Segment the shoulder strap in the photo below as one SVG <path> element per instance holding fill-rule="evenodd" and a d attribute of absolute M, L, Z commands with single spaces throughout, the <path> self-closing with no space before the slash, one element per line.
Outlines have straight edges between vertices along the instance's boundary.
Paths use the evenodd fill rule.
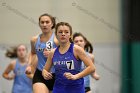
<path fill-rule="evenodd" d="M 75 44 L 71 43 L 68 51 L 72 53 L 73 53 L 73 49 L 74 45 Z"/>

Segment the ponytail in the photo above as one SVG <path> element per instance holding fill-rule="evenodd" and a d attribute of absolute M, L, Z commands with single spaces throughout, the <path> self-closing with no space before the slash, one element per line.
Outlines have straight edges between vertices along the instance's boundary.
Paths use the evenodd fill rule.
<path fill-rule="evenodd" d="M 93 53 L 93 47 L 91 43 L 86 39 L 86 44 L 84 48 L 87 52 L 92 53 Z"/>
<path fill-rule="evenodd" d="M 6 57 L 13 58 L 17 58 L 17 47 L 11 47 L 9 50 L 8 48 L 5 54 Z"/>

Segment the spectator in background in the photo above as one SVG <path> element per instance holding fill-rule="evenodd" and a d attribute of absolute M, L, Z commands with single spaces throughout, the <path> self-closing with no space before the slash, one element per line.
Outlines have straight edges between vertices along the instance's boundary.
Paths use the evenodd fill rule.
<path fill-rule="evenodd" d="M 84 34 L 78 33 L 74 33 L 73 36 L 73 40 L 74 44 L 75 44 L 83 48 L 86 52 L 86 53 L 88 56 L 93 62 L 94 64 L 94 55 L 92 54 L 93 50 L 92 44 L 87 40 L 85 36 L 82 35 Z M 84 83 L 85 89 L 85 93 L 91 93 L 90 82 L 90 75 L 89 75 L 88 75 L 84 77 Z M 94 79 L 99 80 L 100 77 L 99 76 L 96 72 L 95 70 L 95 72 L 91 74 L 91 75 Z M 82 61 L 82 69 L 83 71 L 86 67 L 83 63 Z"/>
<path fill-rule="evenodd" d="M 3 77 L 8 80 L 12 80 L 14 79 L 13 87 L 12 89 L 12 93 L 32 93 L 32 80 L 26 76 L 25 71 L 26 68 L 28 64 L 27 51 L 27 47 L 25 45 L 21 44 L 21 45 L 16 46 L 18 47 L 12 47 L 12 50 L 7 50 L 6 55 L 7 57 L 12 58 L 16 58 L 16 59 L 10 62 L 10 63 L 6 68 L 3 74 Z M 12 73 L 9 72 L 14 72 Z"/>

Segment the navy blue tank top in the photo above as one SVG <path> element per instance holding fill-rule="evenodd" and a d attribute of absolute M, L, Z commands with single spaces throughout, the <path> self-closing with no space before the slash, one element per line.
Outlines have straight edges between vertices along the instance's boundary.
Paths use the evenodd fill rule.
<path fill-rule="evenodd" d="M 52 59 L 55 70 L 55 73 L 56 77 L 55 84 L 56 84 L 60 85 L 58 84 L 67 85 L 72 85 L 83 84 L 83 78 L 82 78 L 75 80 L 69 80 L 66 78 L 65 78 L 64 74 L 65 72 L 69 72 L 73 74 L 76 74 L 80 72 L 81 70 L 81 65 L 82 61 L 81 60 L 77 60 L 74 55 L 73 50 L 74 45 L 72 42 L 67 52 L 63 54 L 62 55 L 59 51 L 59 46 L 57 47 L 55 51 Z"/>

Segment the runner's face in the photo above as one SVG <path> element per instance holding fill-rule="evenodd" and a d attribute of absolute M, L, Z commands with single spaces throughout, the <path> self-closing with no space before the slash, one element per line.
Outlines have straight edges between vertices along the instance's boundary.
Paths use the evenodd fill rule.
<path fill-rule="evenodd" d="M 27 51 L 25 46 L 24 45 L 20 45 L 17 49 L 17 54 L 19 58 L 25 58 L 27 54 Z"/>
<path fill-rule="evenodd" d="M 69 27 L 64 25 L 65 26 L 62 26 L 60 25 L 57 30 L 57 39 L 58 39 L 60 43 L 64 43 L 71 42 L 69 40 L 71 36 L 70 34 L 70 30 Z"/>
<path fill-rule="evenodd" d="M 85 44 L 85 41 L 83 37 L 82 36 L 79 36 L 75 37 L 73 41 L 74 41 L 74 45 L 75 44 L 83 48 L 84 48 Z"/>
<path fill-rule="evenodd" d="M 50 18 L 51 17 L 46 16 L 42 16 L 40 19 L 39 25 L 43 33 L 47 33 L 51 31 L 52 29 L 53 24 Z"/>

